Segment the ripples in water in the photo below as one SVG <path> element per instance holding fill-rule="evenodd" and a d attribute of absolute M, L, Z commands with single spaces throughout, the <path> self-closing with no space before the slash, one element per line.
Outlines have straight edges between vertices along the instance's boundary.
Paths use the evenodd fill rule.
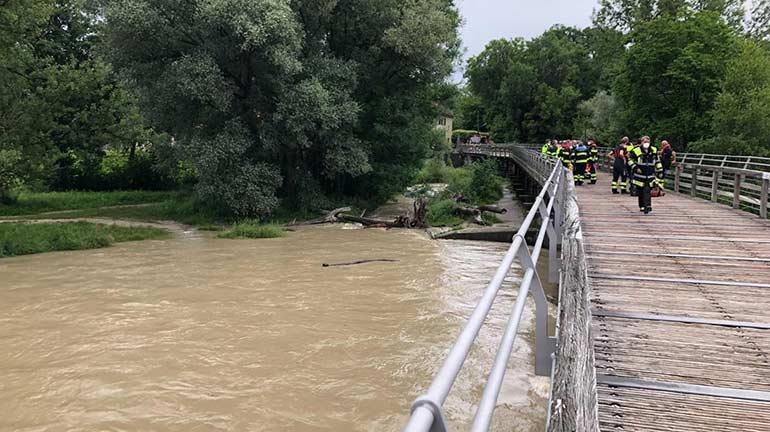
<path fill-rule="evenodd" d="M 302 229 L 281 240 L 229 241 L 193 236 L 161 241 L 129 243 L 102 250 L 56 253 L 0 261 L 0 364 L 0 430 L 29 431 L 83 430 L 228 431 L 398 431 L 403 427 L 412 399 L 425 390 L 505 252 L 506 245 L 469 242 L 432 242 L 416 231 L 344 230 L 333 227 Z M 547 380 L 535 378 L 531 348 L 533 313 L 529 304 L 511 362 L 494 425 L 517 430 L 541 430 L 544 423 Z M 452 431 L 468 426 L 516 294 L 519 275 L 513 271 L 445 407 Z M 376 263 L 350 267 L 322 268 L 320 264 L 374 258 L 398 259 L 398 263 Z"/>

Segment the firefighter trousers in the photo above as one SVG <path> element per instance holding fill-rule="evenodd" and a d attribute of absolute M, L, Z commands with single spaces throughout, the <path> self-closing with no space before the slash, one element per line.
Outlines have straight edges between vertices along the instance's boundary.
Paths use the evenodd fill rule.
<path fill-rule="evenodd" d="M 574 165 L 573 173 L 576 185 L 582 185 L 584 178 L 586 174 L 586 162 L 575 162 Z"/>
<path fill-rule="evenodd" d="M 626 167 L 614 167 L 613 169 L 612 190 L 615 191 L 626 190 L 628 177 Z"/>
<path fill-rule="evenodd" d="M 651 193 L 652 183 L 648 181 L 642 186 L 636 186 L 637 191 L 638 195 L 638 203 L 640 209 L 648 208 L 652 208 L 652 200 Z"/>

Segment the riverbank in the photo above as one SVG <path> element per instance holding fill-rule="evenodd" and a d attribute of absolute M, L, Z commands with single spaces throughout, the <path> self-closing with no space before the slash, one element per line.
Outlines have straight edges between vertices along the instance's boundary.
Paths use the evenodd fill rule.
<path fill-rule="evenodd" d="M 6 222 L 0 223 L 0 258 L 56 251 L 81 250 L 107 247 L 115 243 L 144 240 L 169 238 L 170 234 L 168 230 L 156 227 L 140 226 L 122 226 L 115 224 L 103 224 L 84 221 L 62 222 L 33 222 L 22 221 L 18 222 Z"/>

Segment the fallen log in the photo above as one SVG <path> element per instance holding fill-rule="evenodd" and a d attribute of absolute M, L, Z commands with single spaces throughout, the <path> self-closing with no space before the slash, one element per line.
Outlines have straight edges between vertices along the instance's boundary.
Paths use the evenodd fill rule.
<path fill-rule="evenodd" d="M 483 212 L 487 212 L 499 214 L 506 214 L 508 209 L 500 207 L 496 205 L 482 205 L 477 208 Z"/>
<path fill-rule="evenodd" d="M 325 216 L 310 220 L 297 223 L 294 222 L 285 226 L 296 226 L 315 225 L 338 222 L 341 213 L 351 211 L 351 207 L 344 207 L 331 210 L 322 210 L 327 213 Z"/>
<path fill-rule="evenodd" d="M 329 264 L 325 263 L 321 265 L 324 267 L 349 266 L 376 262 L 399 262 L 399 260 L 387 259 L 371 259 L 369 260 L 363 260 L 351 262 Z"/>
<path fill-rule="evenodd" d="M 468 217 L 472 217 L 474 222 L 480 225 L 484 225 L 485 224 L 481 217 L 482 212 L 479 208 L 473 207 L 460 207 L 455 210 L 457 214 Z"/>

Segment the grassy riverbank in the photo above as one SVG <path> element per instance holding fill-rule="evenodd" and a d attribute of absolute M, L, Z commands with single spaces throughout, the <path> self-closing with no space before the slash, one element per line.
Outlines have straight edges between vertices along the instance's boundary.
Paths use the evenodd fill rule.
<path fill-rule="evenodd" d="M 17 202 L 10 205 L 0 205 L 0 216 L 11 216 L 34 215 L 49 212 L 56 212 L 74 210 L 93 209 L 104 207 L 127 205 L 134 205 L 163 202 L 173 199 L 178 194 L 171 192 L 143 191 L 86 192 L 54 192 L 38 193 L 24 192 L 19 195 Z"/>
<path fill-rule="evenodd" d="M 65 223 L 0 223 L 0 258 L 5 257 L 56 251 L 94 249 L 106 247 L 115 243 L 142 240 L 167 238 L 170 233 L 164 229 L 140 227 L 125 227 L 113 225 L 105 225 L 86 222 L 67 222 Z"/>
<path fill-rule="evenodd" d="M 279 225 L 271 224 L 263 224 L 253 221 L 248 221 L 234 224 L 231 228 L 219 233 L 217 237 L 221 239 L 258 239 L 284 237 L 286 234 L 286 230 Z"/>

